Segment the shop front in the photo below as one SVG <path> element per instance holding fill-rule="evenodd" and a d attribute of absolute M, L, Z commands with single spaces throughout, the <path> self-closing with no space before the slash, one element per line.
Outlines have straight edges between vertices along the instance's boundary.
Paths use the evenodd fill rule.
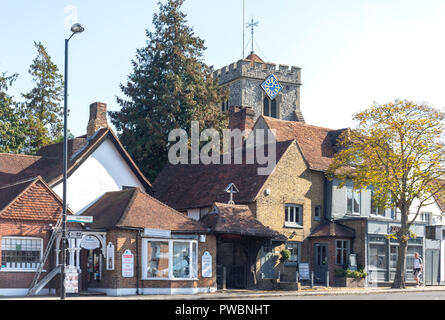
<path fill-rule="evenodd" d="M 368 272 L 368 282 L 373 283 L 390 282 L 394 281 L 396 270 L 399 245 L 398 241 L 394 239 L 388 239 L 384 236 L 397 232 L 400 228 L 400 223 L 368 220 L 367 225 L 367 233 L 365 236 L 367 252 L 367 261 L 366 265 Z M 413 273 L 414 259 L 415 253 L 419 253 L 421 257 L 425 257 L 425 224 L 413 224 L 410 231 L 415 234 L 417 238 L 411 238 L 408 242 L 406 261 L 406 281 L 410 282 L 414 281 Z"/>

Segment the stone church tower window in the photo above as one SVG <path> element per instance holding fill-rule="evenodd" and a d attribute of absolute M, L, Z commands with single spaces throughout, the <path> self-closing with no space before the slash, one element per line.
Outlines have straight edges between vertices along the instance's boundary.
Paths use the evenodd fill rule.
<path fill-rule="evenodd" d="M 251 53 L 248 57 L 214 72 L 213 76 L 219 85 L 229 88 L 229 98 L 221 106 L 221 111 L 224 112 L 234 106 L 251 108 L 255 112 L 254 122 L 262 115 L 289 121 L 294 121 L 305 122 L 303 115 L 300 108 L 301 69 L 298 67 L 290 67 L 283 65 L 276 66 L 275 64 L 265 62 L 259 57 L 255 53 Z M 265 81 L 270 78 L 274 78 L 280 87 L 279 94 L 271 99 L 262 86 Z"/>

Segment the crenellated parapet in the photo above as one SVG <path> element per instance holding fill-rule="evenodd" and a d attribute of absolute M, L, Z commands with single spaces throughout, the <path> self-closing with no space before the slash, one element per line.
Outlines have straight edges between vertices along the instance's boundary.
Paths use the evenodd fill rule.
<path fill-rule="evenodd" d="M 297 85 L 301 85 L 301 68 L 294 66 L 290 67 L 285 65 L 279 65 L 277 69 L 276 64 L 270 63 L 253 62 L 249 60 L 244 59 L 217 70 L 213 73 L 214 79 L 217 79 L 219 84 L 221 85 L 239 78 L 244 77 L 262 80 L 266 79 L 270 74 L 274 74 L 281 83 L 289 83 Z"/>

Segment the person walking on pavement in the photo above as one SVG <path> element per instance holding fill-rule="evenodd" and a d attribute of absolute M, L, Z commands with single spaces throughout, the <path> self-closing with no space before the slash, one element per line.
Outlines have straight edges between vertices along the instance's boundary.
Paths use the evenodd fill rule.
<path fill-rule="evenodd" d="M 414 265 L 414 277 L 416 281 L 417 286 L 421 286 L 419 285 L 421 284 L 419 276 L 422 274 L 423 270 L 423 262 L 419 255 L 420 254 L 416 252 L 415 254 Z"/>

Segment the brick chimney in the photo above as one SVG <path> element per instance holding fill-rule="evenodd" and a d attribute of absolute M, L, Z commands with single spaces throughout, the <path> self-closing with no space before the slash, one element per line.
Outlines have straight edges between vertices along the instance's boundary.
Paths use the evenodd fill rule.
<path fill-rule="evenodd" d="M 254 123 L 255 117 L 255 111 L 250 107 L 238 107 L 230 107 L 229 112 L 229 129 L 240 129 L 242 132 L 248 129 L 252 130 L 254 126 L 255 122 Z"/>
<path fill-rule="evenodd" d="M 87 129 L 87 137 L 90 137 L 94 135 L 99 129 L 104 128 L 108 128 L 107 115 L 107 105 L 104 103 L 100 102 L 96 102 L 90 105 L 90 115 L 88 124 Z"/>

